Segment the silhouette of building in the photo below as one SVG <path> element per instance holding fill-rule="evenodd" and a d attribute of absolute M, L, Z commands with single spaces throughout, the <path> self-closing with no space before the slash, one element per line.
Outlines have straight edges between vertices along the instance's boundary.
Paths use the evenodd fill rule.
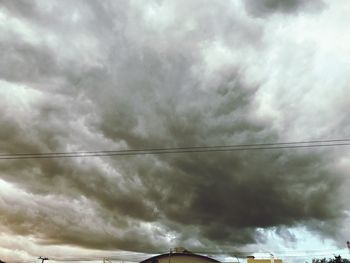
<path fill-rule="evenodd" d="M 219 261 L 202 255 L 192 253 L 189 251 L 183 248 L 176 248 L 174 252 L 172 252 L 155 256 L 142 261 L 139 263 L 220 263 Z"/>

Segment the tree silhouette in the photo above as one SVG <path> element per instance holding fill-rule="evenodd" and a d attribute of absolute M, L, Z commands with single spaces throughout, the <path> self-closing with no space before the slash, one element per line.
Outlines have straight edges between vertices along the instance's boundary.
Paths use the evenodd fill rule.
<path fill-rule="evenodd" d="M 342 259 L 340 255 L 338 255 L 333 258 L 325 259 L 327 258 L 319 259 L 314 259 L 313 258 L 312 263 L 350 263 L 350 261 L 347 259 L 343 258 Z"/>

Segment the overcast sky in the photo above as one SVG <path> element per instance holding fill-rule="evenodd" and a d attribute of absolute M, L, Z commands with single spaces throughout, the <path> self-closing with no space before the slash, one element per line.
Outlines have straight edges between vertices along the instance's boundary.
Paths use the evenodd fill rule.
<path fill-rule="evenodd" d="M 350 17 L 349 0 L 326 1 L 316 0 L 149 0 L 145 1 L 43 0 L 0 0 L 0 153 L 24 153 L 114 150 L 243 144 L 350 138 Z M 350 238 L 350 199 L 349 195 L 350 147 L 323 148 L 106 157 L 10 160 L 0 160 L 0 255 L 3 260 L 32 259 L 38 256 L 59 257 L 111 254 L 117 251 L 127 251 L 153 253 L 164 252 L 175 246 L 182 246 L 195 251 L 253 251 L 330 250 L 330 256 Z"/>

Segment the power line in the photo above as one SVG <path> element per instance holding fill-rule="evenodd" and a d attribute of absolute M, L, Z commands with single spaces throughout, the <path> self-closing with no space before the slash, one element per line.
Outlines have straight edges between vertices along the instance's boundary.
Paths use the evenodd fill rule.
<path fill-rule="evenodd" d="M 91 256 L 81 257 L 53 257 L 45 258 L 45 260 L 60 262 L 97 261 L 105 259 L 113 261 L 123 261 L 138 262 L 143 259 L 151 257 L 158 254 L 164 254 L 169 252 L 164 252 L 151 253 L 153 254 L 145 253 L 125 253 L 118 255 Z M 277 251 L 271 250 L 271 253 L 278 257 L 285 258 L 303 258 L 310 257 L 331 256 L 334 254 L 339 254 L 342 249 L 336 249 L 328 248 L 330 249 L 308 250 L 291 250 Z M 235 254 L 235 256 L 241 257 L 258 253 L 266 253 L 268 252 L 256 251 L 242 251 L 225 250 L 221 251 L 192 251 L 193 253 L 198 254 L 214 256 L 215 255 L 225 255 L 229 256 Z M 25 260 L 19 260 L 13 261 L 13 260 L 8 262 L 10 263 L 14 262 L 19 263 L 23 263 L 34 262 L 36 261 Z"/>
<path fill-rule="evenodd" d="M 90 256 L 84 257 L 50 257 L 50 260 L 55 261 L 61 262 L 62 261 L 95 261 L 107 259 L 108 260 L 120 260 L 125 261 L 123 260 L 133 261 L 137 261 L 142 260 L 151 256 L 158 255 L 156 254 L 161 254 L 164 252 L 158 252 L 154 254 L 149 253 L 135 252 L 130 252 L 126 253 L 123 253 L 111 255 Z"/>
<path fill-rule="evenodd" d="M 89 151 L 83 151 L 61 152 L 55 152 L 33 153 L 24 153 L 4 154 L 0 154 L 0 156 L 4 156 L 11 155 L 15 156 L 30 155 L 48 155 L 53 154 L 57 155 L 72 154 L 86 154 L 103 153 L 126 152 L 130 151 L 134 152 L 143 151 L 153 151 L 176 150 L 180 150 L 199 149 L 222 148 L 243 147 L 266 146 L 283 145 L 306 144 L 324 143 L 345 142 L 350 142 L 350 137 L 345 139 L 340 139 L 320 140 L 298 141 L 287 142 L 267 143 L 245 144 L 222 145 L 202 146 L 177 147 L 159 148 L 132 149 L 126 150 L 111 150 Z"/>
<path fill-rule="evenodd" d="M 170 154 L 193 153 L 227 152 L 234 151 L 263 150 L 286 149 L 311 148 L 346 146 L 350 146 L 350 139 L 334 139 L 330 140 L 297 141 L 291 142 L 268 143 L 250 144 L 223 145 L 209 146 L 174 147 L 168 148 L 154 148 L 122 150 L 87 151 L 59 152 L 29 153 L 24 153 L 0 154 L 0 160 L 32 159 L 65 158 L 88 157 L 120 156 L 150 155 Z"/>
<path fill-rule="evenodd" d="M 311 253 L 326 252 L 333 253 L 336 251 L 341 251 L 345 250 L 342 248 L 338 249 L 332 248 L 325 248 L 323 249 L 319 249 L 299 250 L 272 250 L 271 248 L 271 252 L 275 254 L 302 253 Z M 264 251 L 256 250 L 252 251 L 238 250 L 229 250 L 209 251 L 192 251 L 191 249 L 191 252 L 199 254 L 226 254 L 224 253 L 233 254 L 241 254 L 243 255 L 255 253 L 270 253 L 270 251 Z"/>

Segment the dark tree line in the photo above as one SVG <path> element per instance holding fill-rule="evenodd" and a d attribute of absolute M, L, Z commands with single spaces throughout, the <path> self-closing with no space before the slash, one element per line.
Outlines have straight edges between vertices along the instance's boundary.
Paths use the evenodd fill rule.
<path fill-rule="evenodd" d="M 339 256 L 335 256 L 334 258 L 325 259 L 327 258 L 319 259 L 314 259 L 313 258 L 312 263 L 350 263 L 349 259 L 342 258 L 339 254 Z"/>

